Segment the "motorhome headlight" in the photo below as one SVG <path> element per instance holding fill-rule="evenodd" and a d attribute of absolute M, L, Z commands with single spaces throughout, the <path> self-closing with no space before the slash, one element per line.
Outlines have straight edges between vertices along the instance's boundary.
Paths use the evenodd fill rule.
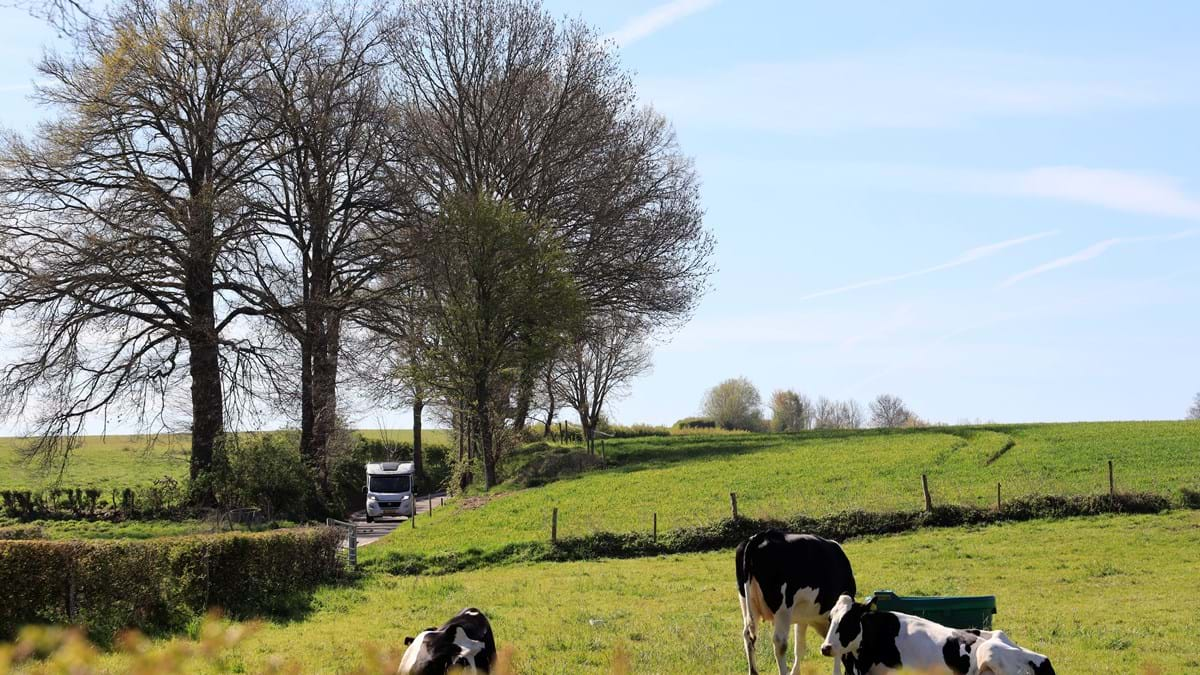
<path fill-rule="evenodd" d="M 366 500 L 372 502 L 377 501 L 377 497 L 374 495 L 368 495 Z"/>
<path fill-rule="evenodd" d="M 404 495 L 403 497 L 402 495 L 402 500 L 406 500 L 410 499 L 410 496 L 408 495 Z"/>

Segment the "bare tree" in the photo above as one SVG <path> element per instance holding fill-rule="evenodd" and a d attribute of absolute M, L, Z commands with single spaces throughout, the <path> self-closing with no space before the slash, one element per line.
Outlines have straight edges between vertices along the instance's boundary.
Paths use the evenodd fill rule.
<path fill-rule="evenodd" d="M 557 364 L 554 389 L 563 403 L 572 407 L 578 413 L 584 437 L 589 450 L 594 452 L 594 433 L 608 402 L 627 388 L 631 380 L 648 371 L 651 366 L 651 357 L 644 326 L 627 316 L 613 315 L 594 318 L 580 337 L 563 351 Z"/>
<path fill-rule="evenodd" d="M 259 102 L 273 128 L 272 142 L 264 147 L 264 168 L 257 174 L 249 205 L 256 222 L 254 246 L 244 252 L 242 283 L 230 282 L 246 303 L 254 306 L 292 341 L 299 358 L 299 399 L 302 455 L 324 478 L 338 412 L 339 365 L 343 360 L 343 333 L 353 329 L 358 318 L 375 311 L 395 283 L 402 283 L 402 218 L 395 207 L 397 187 L 391 181 L 389 143 L 392 116 L 381 88 L 386 60 L 382 15 L 378 9 L 362 10 L 356 4 L 331 3 L 311 11 L 301 5 L 281 14 L 279 29 L 270 33 L 263 52 L 279 55 L 267 61 Z M 295 386 L 289 378 L 282 386 Z"/>
<path fill-rule="evenodd" d="M 672 129 L 662 117 L 639 105 L 631 82 L 612 50 L 602 44 L 594 30 L 577 21 L 560 24 L 534 0 L 416 0 L 400 9 L 394 43 L 396 99 L 402 101 L 401 145 L 410 153 L 401 165 L 406 184 L 415 185 L 412 207 L 435 216 L 440 203 L 457 194 L 491 194 L 545 224 L 567 258 L 568 269 L 590 313 L 618 312 L 666 323 L 686 318 L 705 286 L 713 240 L 702 227 L 697 180 L 690 160 L 681 154 Z M 538 369 L 525 363 L 518 382 L 513 424 L 522 427 Z"/>
<path fill-rule="evenodd" d="M 1188 409 L 1187 419 L 1196 420 L 1200 420 L 1200 393 L 1197 393 L 1190 408 Z"/>
<path fill-rule="evenodd" d="M 807 397 L 792 390 L 777 390 L 772 394 L 771 403 L 772 417 L 770 426 L 772 431 L 779 432 L 799 431 L 809 429 L 812 424 L 814 416 L 814 407 L 812 403 Z"/>
<path fill-rule="evenodd" d="M 882 428 L 897 428 L 911 425 L 916 418 L 899 397 L 888 394 L 881 394 L 870 403 L 871 426 Z"/>
<path fill-rule="evenodd" d="M 265 136 L 254 90 L 265 61 L 260 46 L 270 25 L 260 0 L 197 0 L 187 3 L 127 0 L 103 18 L 90 21 L 76 35 L 73 57 L 46 56 L 38 68 L 46 84 L 38 89 L 38 98 L 61 113 L 58 119 L 40 125 L 34 140 L 8 138 L 0 156 L 0 185 L 5 213 L 0 222 L 0 313 L 23 323 L 24 356 L 5 369 L 2 386 L 4 414 L 15 415 L 36 404 L 38 441 L 30 450 L 48 460 L 65 461 L 86 417 L 132 406 L 145 419 L 172 389 L 191 380 L 191 477 L 206 472 L 222 439 L 227 395 L 236 395 L 263 356 L 238 331 L 238 319 L 250 312 L 229 296 L 223 282 L 231 248 L 246 235 L 241 195 L 248 178 L 256 172 Z"/>
<path fill-rule="evenodd" d="M 815 405 L 814 428 L 819 429 L 856 429 L 862 427 L 864 419 L 863 411 L 859 403 L 851 398 L 845 401 L 835 401 L 821 396 Z"/>
<path fill-rule="evenodd" d="M 7 0 L 0 3 L 0 7 L 7 6 L 22 10 L 34 17 L 45 21 L 62 34 L 73 32 L 87 22 L 96 19 L 96 10 L 93 2 L 89 0 Z"/>

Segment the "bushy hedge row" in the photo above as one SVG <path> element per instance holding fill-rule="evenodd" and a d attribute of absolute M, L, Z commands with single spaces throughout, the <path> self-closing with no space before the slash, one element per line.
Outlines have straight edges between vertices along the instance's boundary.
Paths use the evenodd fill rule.
<path fill-rule="evenodd" d="M 79 519 L 116 521 L 136 519 L 162 519 L 181 518 L 190 514 L 184 486 L 173 478 L 166 476 L 154 481 L 152 485 L 101 490 L 96 488 L 64 487 L 31 489 L 0 490 L 0 514 L 22 520 L 45 519 Z"/>
<path fill-rule="evenodd" d="M 616 438 L 659 437 L 671 436 L 671 430 L 669 427 L 645 424 L 621 425 L 611 424 L 601 426 L 600 430 Z"/>
<path fill-rule="evenodd" d="M 588 536 L 563 538 L 553 544 L 548 541 L 516 543 L 485 551 L 477 549 L 426 555 L 392 551 L 384 558 L 368 562 L 368 566 L 396 574 L 443 574 L 508 563 L 589 560 L 599 558 L 624 558 L 730 549 L 753 534 L 769 528 L 811 533 L 840 541 L 862 536 L 901 533 L 925 527 L 946 527 L 1118 513 L 1142 514 L 1163 512 L 1171 507 L 1171 501 L 1164 496 L 1147 493 L 1130 493 L 1111 496 L 1037 496 L 1011 499 L 999 510 L 970 506 L 939 506 L 930 511 L 904 511 L 882 512 L 848 511 L 821 517 L 798 515 L 783 520 L 746 518 L 726 519 L 710 525 L 677 529 L 662 533 L 655 540 L 649 532 L 627 533 L 599 532 Z"/>
<path fill-rule="evenodd" d="M 74 540 L 70 541 L 0 540 L 0 639 L 10 639 L 21 625 L 44 623 L 83 625 L 94 640 L 107 641 L 120 629 L 135 628 L 147 632 L 178 630 L 211 607 L 218 607 L 234 617 L 292 612 L 305 592 L 336 577 L 342 569 L 337 554 L 341 536 L 337 529 L 321 527 L 246 534 L 201 535 L 137 541 Z"/>
<path fill-rule="evenodd" d="M 715 429 L 717 426 L 715 420 L 705 417 L 688 417 L 676 421 L 673 426 L 677 429 Z"/>

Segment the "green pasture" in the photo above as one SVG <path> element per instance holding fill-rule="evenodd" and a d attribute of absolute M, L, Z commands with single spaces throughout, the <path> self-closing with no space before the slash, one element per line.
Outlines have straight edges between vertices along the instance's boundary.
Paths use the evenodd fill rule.
<path fill-rule="evenodd" d="M 515 671 L 525 673 L 607 673 L 615 657 L 637 673 L 745 672 L 731 551 L 652 558 L 509 566 L 438 577 L 371 575 L 352 586 L 321 590 L 306 619 L 267 625 L 222 660 L 227 671 L 258 672 L 269 664 L 297 663 L 304 672 L 345 672 L 361 661 L 370 644 L 402 650 L 402 639 L 471 605 L 490 615 L 500 644 L 515 648 Z M 846 548 L 863 593 L 884 587 L 911 594 L 996 594 L 999 611 L 994 623 L 1021 644 L 1050 655 L 1059 672 L 1121 675 L 1196 672 L 1200 667 L 1200 609 L 1191 597 L 1200 563 L 1200 511 L 1179 511 L 1157 516 L 1112 516 L 921 532 L 848 542 Z M 809 633 L 809 673 L 828 673 L 831 663 L 815 653 L 820 639 Z M 760 667 L 772 663 L 768 638 L 759 642 Z M 105 664 L 115 672 L 123 668 L 120 656 L 109 656 Z"/>
<path fill-rule="evenodd" d="M 740 514 L 759 517 L 781 517 L 799 513 L 816 516 L 851 509 L 877 510 L 914 509 L 922 507 L 921 474 L 928 475 L 934 503 L 994 505 L 998 482 L 1003 496 L 1100 493 L 1108 490 L 1107 461 L 1114 460 L 1116 489 L 1178 495 L 1181 487 L 1200 489 L 1200 422 L 1136 422 L 1021 425 L 891 431 L 813 432 L 779 435 L 753 434 L 656 437 L 606 441 L 605 448 L 611 467 L 529 489 L 507 491 L 504 486 L 481 498 L 454 500 L 412 529 L 403 527 L 361 553 L 367 563 L 393 552 L 429 552 L 496 547 L 510 542 L 549 539 L 552 510 L 557 507 L 559 536 L 583 535 L 597 531 L 649 531 L 656 512 L 660 530 L 710 523 L 730 514 L 730 492 L 737 493 Z"/>

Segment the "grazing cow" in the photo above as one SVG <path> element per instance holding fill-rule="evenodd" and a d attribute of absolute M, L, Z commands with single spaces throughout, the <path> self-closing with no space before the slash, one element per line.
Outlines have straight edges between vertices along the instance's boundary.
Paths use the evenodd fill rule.
<path fill-rule="evenodd" d="M 972 665 L 967 675 L 1055 675 L 1055 671 L 1048 657 L 1022 648 L 1014 644 L 1003 631 L 995 631 L 992 637 L 979 643 L 972 658 Z"/>
<path fill-rule="evenodd" d="M 856 586 L 850 562 L 838 543 L 811 535 L 782 533 L 776 529 L 753 535 L 739 545 L 736 552 L 736 574 L 744 625 L 743 638 L 751 675 L 757 674 L 754 652 L 758 622 L 773 621 L 774 654 L 780 675 L 788 673 L 785 665 L 789 628 L 795 626 L 796 655 L 791 673 L 797 674 L 805 649 L 806 630 L 810 627 L 822 634 L 827 631 L 830 613 L 840 595 L 856 593 Z M 835 660 L 834 674 L 841 671 Z"/>
<path fill-rule="evenodd" d="M 822 655 L 840 658 L 849 675 L 882 675 L 904 669 L 932 675 L 966 675 L 971 668 L 973 654 L 978 644 L 993 637 L 995 633 L 991 631 L 953 629 L 919 617 L 897 612 L 871 610 L 867 605 L 855 602 L 851 595 L 842 595 L 830 614 L 830 625 L 821 649 Z"/>
<path fill-rule="evenodd" d="M 452 669 L 460 669 L 466 673 L 489 673 L 496 656 L 495 642 L 489 621 L 483 613 L 476 609 L 469 608 L 463 610 L 440 627 L 427 629 L 416 636 L 405 638 L 406 649 L 398 670 L 398 675 L 443 675 Z"/>

